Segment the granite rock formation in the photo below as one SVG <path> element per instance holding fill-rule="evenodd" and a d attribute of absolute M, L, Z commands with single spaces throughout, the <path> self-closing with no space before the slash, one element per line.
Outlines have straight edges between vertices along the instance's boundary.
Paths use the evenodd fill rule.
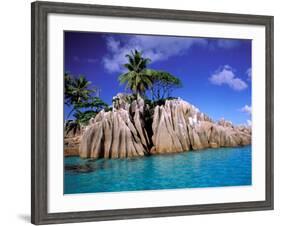
<path fill-rule="evenodd" d="M 112 111 L 104 112 L 106 111 L 101 111 L 95 118 L 90 121 L 90 125 L 86 129 L 82 137 L 80 145 L 80 157 L 87 158 L 122 158 L 142 156 L 149 153 L 149 141 L 147 133 L 144 127 L 144 121 L 143 117 L 144 109 L 144 102 L 142 99 L 136 100 L 129 104 L 124 101 L 127 97 L 120 93 L 115 100 Z"/>
<path fill-rule="evenodd" d="M 80 157 L 87 158 L 126 158 L 142 156 L 152 154 L 172 153 L 209 148 L 230 147 L 242 146 L 251 144 L 251 128 L 246 126 L 235 126 L 230 122 L 223 119 L 215 123 L 210 117 L 199 111 L 196 107 L 181 99 L 166 100 L 164 105 L 158 105 L 152 108 L 145 104 L 143 99 L 133 100 L 127 97 L 129 95 L 119 94 L 113 99 L 113 110 L 108 112 L 102 111 L 88 124 L 81 138 L 79 152 Z"/>
<path fill-rule="evenodd" d="M 79 148 L 81 136 L 80 135 L 76 135 L 78 136 L 66 137 L 64 139 L 64 156 L 75 156 L 79 155 Z"/>

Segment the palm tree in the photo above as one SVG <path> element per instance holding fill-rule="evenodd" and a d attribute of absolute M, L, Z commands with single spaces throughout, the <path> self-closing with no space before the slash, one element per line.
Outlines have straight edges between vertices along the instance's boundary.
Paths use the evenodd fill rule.
<path fill-rule="evenodd" d="M 82 102 L 86 101 L 90 98 L 92 93 L 96 91 L 94 89 L 90 89 L 89 86 L 92 83 L 83 76 L 79 76 L 78 78 L 73 78 L 67 74 L 65 74 L 65 103 L 70 106 L 72 104 L 73 108 L 69 113 L 67 117 L 68 118 L 72 113 L 75 109 L 77 105 L 81 104 Z"/>
<path fill-rule="evenodd" d="M 74 104 L 79 103 L 88 99 L 92 91 L 88 88 L 91 83 L 91 82 L 87 80 L 84 76 L 79 76 L 78 78 L 74 78 L 73 83 L 70 87 L 71 95 L 71 103 Z"/>
<path fill-rule="evenodd" d="M 86 109 L 90 109 L 98 113 L 99 112 L 102 110 L 107 108 L 108 106 L 109 105 L 105 103 L 101 98 L 97 97 L 89 97 L 87 101 L 84 101 L 80 103 L 76 104 L 76 108 L 79 109 L 83 108 Z"/>
<path fill-rule="evenodd" d="M 152 81 L 151 77 L 152 71 L 148 69 L 147 68 L 148 63 L 149 65 L 150 60 L 149 58 L 145 58 L 143 57 L 141 52 L 135 50 L 130 53 L 132 54 L 127 54 L 126 56 L 128 59 L 128 63 L 124 64 L 124 67 L 128 69 L 128 72 L 125 73 L 119 76 L 119 80 L 122 84 L 127 83 L 126 87 L 131 89 L 137 96 L 138 100 L 141 96 L 144 96 L 146 90 L 152 85 Z"/>
<path fill-rule="evenodd" d="M 64 135 L 68 135 L 71 131 L 72 132 L 74 136 L 81 131 L 82 127 L 82 126 L 84 122 L 83 117 L 84 119 L 84 115 L 81 111 L 77 110 L 74 114 L 74 119 L 70 120 L 67 120 L 65 123 L 65 130 L 66 134 Z"/>

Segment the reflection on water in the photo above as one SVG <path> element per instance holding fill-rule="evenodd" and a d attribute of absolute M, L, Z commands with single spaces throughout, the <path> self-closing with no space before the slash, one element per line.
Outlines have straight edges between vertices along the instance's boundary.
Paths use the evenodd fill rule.
<path fill-rule="evenodd" d="M 149 190 L 163 189 L 186 188 L 225 186 L 251 185 L 251 146 L 246 147 L 232 148 L 209 149 L 198 151 L 191 151 L 178 154 L 156 155 L 142 158 L 128 159 L 111 159 L 107 160 L 103 159 L 95 160 L 80 159 L 79 157 L 65 157 L 65 166 L 64 189 L 65 194 L 80 193 L 105 192 L 122 191 Z"/>

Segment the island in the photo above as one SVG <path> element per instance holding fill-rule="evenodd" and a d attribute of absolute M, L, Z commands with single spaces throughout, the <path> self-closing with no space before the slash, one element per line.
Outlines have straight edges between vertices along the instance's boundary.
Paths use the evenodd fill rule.
<path fill-rule="evenodd" d="M 193 105 L 179 98 L 175 99 L 168 99 L 161 105 L 152 106 L 141 98 L 132 101 L 132 95 L 120 93 L 113 98 L 113 108 L 109 111 L 101 110 L 95 117 L 90 119 L 89 125 L 85 126 L 78 135 L 69 135 L 65 140 L 65 147 L 64 152 L 65 156 L 76 155 L 85 158 L 128 158 L 159 154 L 173 153 L 210 148 L 229 147 L 245 146 L 251 144 L 251 127 L 244 125 L 235 126 L 229 121 L 222 119 L 216 122 L 205 114 L 201 112 Z"/>
<path fill-rule="evenodd" d="M 252 182 L 252 128 L 251 85 L 251 41 L 214 38 L 175 37 L 165 36 L 80 32 L 66 31 L 65 36 L 64 96 L 64 159 L 64 194 L 153 190 L 219 187 L 226 186 L 250 186 Z"/>

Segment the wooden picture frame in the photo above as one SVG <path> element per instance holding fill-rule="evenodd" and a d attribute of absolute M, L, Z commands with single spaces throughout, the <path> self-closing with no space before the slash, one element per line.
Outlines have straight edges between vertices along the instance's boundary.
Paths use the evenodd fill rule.
<path fill-rule="evenodd" d="M 31 210 L 32 216 L 31 220 L 33 224 L 69 223 L 74 222 L 99 221 L 108 220 L 174 216 L 186 215 L 237 212 L 244 211 L 269 210 L 273 209 L 273 98 L 273 16 L 267 16 L 203 12 L 175 10 L 110 6 L 65 3 L 47 2 L 35 2 L 31 4 L 32 14 L 32 60 L 32 90 L 31 94 L 32 102 L 31 108 L 32 116 L 32 151 L 31 155 L 32 165 L 32 173 Z M 48 28 L 48 17 L 49 13 L 60 14 L 87 15 L 134 18 L 140 18 L 164 20 L 204 22 L 219 23 L 236 24 L 259 25 L 265 27 L 266 39 L 266 84 L 266 135 L 265 139 L 266 143 L 266 155 L 265 159 L 266 165 L 266 192 L 264 201 L 256 201 L 214 204 L 193 205 L 124 209 L 54 213 L 48 213 L 48 178 L 47 171 L 48 139 L 48 119 L 47 114 L 48 110 L 47 99 L 48 83 L 47 64 L 47 52 L 48 44 L 47 40 Z"/>

